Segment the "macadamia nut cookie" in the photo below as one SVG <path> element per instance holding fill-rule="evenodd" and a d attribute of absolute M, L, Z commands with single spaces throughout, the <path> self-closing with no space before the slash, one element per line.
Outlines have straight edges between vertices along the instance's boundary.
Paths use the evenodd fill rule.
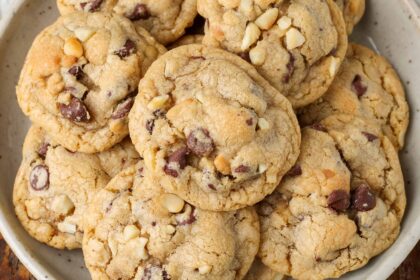
<path fill-rule="evenodd" d="M 290 103 L 261 77 L 254 68 L 239 57 L 219 49 L 210 48 L 202 45 L 187 45 L 170 51 L 153 64 L 139 85 L 140 90 L 129 117 L 130 133 L 137 150 L 145 158 L 145 163 L 157 181 L 168 191 L 176 194 L 193 205 L 202 209 L 220 211 L 239 209 L 256 203 L 272 192 L 282 177 L 294 163 L 298 156 L 300 143 L 300 130 Z"/>
<path fill-rule="evenodd" d="M 116 15 L 101 13 L 88 14 L 78 12 L 59 18 L 57 22 L 47 28 L 36 38 L 28 55 L 17 88 L 17 93 L 19 104 L 23 111 L 35 124 L 44 128 L 55 141 L 74 152 L 94 153 L 106 150 L 124 139 L 128 134 L 127 116 L 133 103 L 133 98 L 137 93 L 138 82 L 148 67 L 165 49 L 160 45 L 144 30 L 136 30 L 128 20 Z"/>
<path fill-rule="evenodd" d="M 300 120 L 303 125 L 307 125 L 318 122 L 330 115 L 344 113 L 365 118 L 378 124 L 384 133 L 397 149 L 401 149 L 404 145 L 404 141 L 409 121 L 409 110 L 403 86 L 396 72 L 387 60 L 366 47 L 355 44 L 351 44 L 348 51 L 347 56 L 341 68 L 339 73 L 326 94 L 318 101 L 302 109 L 300 113 Z"/>
<path fill-rule="evenodd" d="M 186 28 L 193 24 L 195 16 L 197 15 L 196 0 L 57 0 L 58 8 L 62 14 L 68 14 L 77 11 L 82 11 L 91 13 L 100 11 L 113 12 L 129 19 L 138 27 L 144 28 L 154 36 L 159 43 L 166 44 L 173 42 L 182 36 L 185 32 Z"/>
<path fill-rule="evenodd" d="M 89 203 L 98 190 L 106 186 L 112 176 L 124 168 L 137 162 L 139 157 L 131 143 L 127 140 L 115 146 L 102 155 L 96 155 L 70 152 L 63 147 L 53 142 L 42 129 L 33 126 L 29 131 L 23 147 L 23 160 L 17 175 L 14 188 L 14 203 L 17 216 L 28 233 L 36 239 L 50 246 L 61 249 L 69 249 L 80 248 L 84 229 L 83 224 L 83 216 Z M 114 158 L 105 164 L 101 159 Z"/>
<path fill-rule="evenodd" d="M 381 134 L 380 128 L 366 121 L 346 115 L 337 115 L 329 118 L 318 124 L 303 129 L 301 153 L 296 165 L 291 170 L 273 194 L 260 203 L 258 209 L 261 219 L 262 244 L 260 248 L 259 255 L 263 262 L 274 270 L 297 279 L 316 279 L 337 278 L 346 273 L 364 266 L 370 259 L 387 249 L 397 238 L 406 203 L 403 177 L 397 153 L 389 140 Z"/>
<path fill-rule="evenodd" d="M 258 250 L 259 242 L 259 221 L 254 209 L 248 208 L 232 212 L 211 212 L 197 209 L 174 194 L 168 193 L 149 179 L 147 170 L 140 161 L 138 164 L 123 171 L 118 175 L 96 196 L 87 213 L 83 248 L 86 264 L 93 279 L 206 279 L 242 279 L 251 265 Z"/>
<path fill-rule="evenodd" d="M 207 21 L 204 39 L 203 43 L 212 46 L 217 46 L 239 55 L 253 64 L 261 75 L 290 100 L 295 109 L 309 104 L 323 95 L 333 80 L 345 55 L 347 47 L 347 35 L 344 20 L 341 12 L 335 3 L 331 0 L 289 0 L 285 1 L 273 0 L 198 0 L 198 11 Z"/>

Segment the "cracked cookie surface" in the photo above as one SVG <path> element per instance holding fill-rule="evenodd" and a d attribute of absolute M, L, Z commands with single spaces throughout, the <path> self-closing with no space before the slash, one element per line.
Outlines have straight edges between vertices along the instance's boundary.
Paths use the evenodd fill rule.
<path fill-rule="evenodd" d="M 409 121 L 409 110 L 403 86 L 396 72 L 387 60 L 366 47 L 355 44 L 350 44 L 346 58 L 339 73 L 326 94 L 318 101 L 302 109 L 299 117 L 301 124 L 306 125 L 320 121 L 330 115 L 343 113 L 361 117 L 375 122 L 381 127 L 383 132 L 398 150 L 404 146 L 404 141 Z"/>
<path fill-rule="evenodd" d="M 84 229 L 83 224 L 83 215 L 89 202 L 97 191 L 106 186 L 111 177 L 126 167 L 130 166 L 139 160 L 139 156 L 129 139 L 118 144 L 105 153 L 95 155 L 70 152 L 63 147 L 55 143 L 41 128 L 33 127 L 29 131 L 23 147 L 23 159 L 15 181 L 13 200 L 17 216 L 26 230 L 36 239 L 53 247 L 61 249 L 69 249 L 80 248 Z"/>
<path fill-rule="evenodd" d="M 203 43 L 207 45 L 220 47 L 239 55 L 253 64 L 261 75 L 290 100 L 295 109 L 309 104 L 323 95 L 334 78 L 346 53 L 347 45 L 347 35 L 342 14 L 336 4 L 331 0 L 289 0 L 285 1 L 271 0 L 247 0 L 243 1 L 227 0 L 198 0 L 198 11 L 207 21 Z"/>
<path fill-rule="evenodd" d="M 261 77 L 254 68 L 239 57 L 221 50 L 198 45 L 187 45 L 170 51 L 153 64 L 139 85 L 140 91 L 129 117 L 130 134 L 137 149 L 155 178 L 166 190 L 175 193 L 192 204 L 202 209 L 213 210 L 232 210 L 255 204 L 274 190 L 281 178 L 294 163 L 299 153 L 300 137 L 300 130 L 290 103 Z"/>
<path fill-rule="evenodd" d="M 347 34 L 351 34 L 355 26 L 362 18 L 365 12 L 365 7 L 366 5 L 365 0 L 335 0 L 335 2 L 343 13 L 344 20 L 346 24 Z"/>
<path fill-rule="evenodd" d="M 86 228 L 83 243 L 83 249 L 86 263 L 93 279 L 235 279 L 242 279 L 251 265 L 258 250 L 259 242 L 259 221 L 254 209 L 248 208 L 232 212 L 213 212 L 201 210 L 192 206 L 174 194 L 167 193 L 152 181 L 142 161 L 136 165 L 128 168 L 115 177 L 95 198 L 89 209 L 86 220 Z"/>
<path fill-rule="evenodd" d="M 128 134 L 127 116 L 133 103 L 133 98 L 137 92 L 138 82 L 148 67 L 166 49 L 160 45 L 143 29 L 136 30 L 128 20 L 116 15 L 101 13 L 90 14 L 78 12 L 60 18 L 52 25 L 44 30 L 35 40 L 28 54 L 17 88 L 17 97 L 22 110 L 35 124 L 43 127 L 54 140 L 72 151 L 91 153 L 103 151 L 124 139 Z"/>
<path fill-rule="evenodd" d="M 77 11 L 82 11 L 91 13 L 99 11 L 114 12 L 131 20 L 136 27 L 140 27 L 145 29 L 149 32 L 161 43 L 165 45 L 174 41 L 181 37 L 185 32 L 186 28 L 193 24 L 195 16 L 197 15 L 196 0 L 57 0 L 57 4 L 62 14 L 68 14 Z"/>
<path fill-rule="evenodd" d="M 258 212 L 261 219 L 262 244 L 260 248 L 259 255 L 264 263 L 273 269 L 297 279 L 314 279 L 337 278 L 345 273 L 362 267 L 373 257 L 388 248 L 397 238 L 406 202 L 403 177 L 397 153 L 389 140 L 383 136 L 377 127 L 363 120 L 346 115 L 339 115 L 328 118 L 319 124 L 303 129 L 301 154 L 297 162 L 273 194 L 258 205 Z"/>

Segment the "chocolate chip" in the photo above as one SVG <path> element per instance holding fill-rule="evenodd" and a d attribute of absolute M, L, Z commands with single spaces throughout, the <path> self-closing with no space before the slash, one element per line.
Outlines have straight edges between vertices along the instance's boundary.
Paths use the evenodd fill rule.
<path fill-rule="evenodd" d="M 366 137 L 369 142 L 373 142 L 375 140 L 379 138 L 375 135 L 368 132 L 362 132 L 362 134 Z"/>
<path fill-rule="evenodd" d="M 208 187 L 209 188 L 214 191 L 216 191 L 216 186 L 215 188 L 214 184 L 211 184 L 211 183 L 207 185 Z"/>
<path fill-rule="evenodd" d="M 187 138 L 187 145 L 190 151 L 191 151 L 196 155 L 200 157 L 208 156 L 214 149 L 214 144 L 213 140 L 210 136 L 208 130 L 201 128 L 197 128 L 190 133 Z"/>
<path fill-rule="evenodd" d="M 233 170 L 237 173 L 246 173 L 250 172 L 250 167 L 243 165 L 241 165 L 237 167 Z"/>
<path fill-rule="evenodd" d="M 69 104 L 59 104 L 59 108 L 62 115 L 65 118 L 75 122 L 88 122 L 91 118 L 87 108 L 81 100 L 73 96 Z"/>
<path fill-rule="evenodd" d="M 364 85 L 361 76 L 357 74 L 354 78 L 352 82 L 352 90 L 356 93 L 359 98 L 363 96 L 366 92 L 367 90 L 367 86 Z"/>
<path fill-rule="evenodd" d="M 242 59 L 248 62 L 251 62 L 249 52 L 242 52 L 238 54 Z"/>
<path fill-rule="evenodd" d="M 154 128 L 156 119 L 165 117 L 165 112 L 161 110 L 157 110 L 153 112 L 154 117 L 155 117 L 154 119 L 150 119 L 146 121 L 146 125 L 145 126 L 148 131 L 150 135 L 152 135 Z"/>
<path fill-rule="evenodd" d="M 150 119 L 146 121 L 146 125 L 145 126 L 151 136 L 152 134 L 154 129 L 155 123 L 155 119 Z"/>
<path fill-rule="evenodd" d="M 140 279 L 143 280 L 170 280 L 171 278 L 168 274 L 165 269 L 164 269 L 159 265 L 150 265 L 144 269 L 142 278 Z"/>
<path fill-rule="evenodd" d="M 116 108 L 112 114 L 111 118 L 115 120 L 117 119 L 121 119 L 126 117 L 130 111 L 134 103 L 134 98 L 130 97 L 129 97 L 119 104 L 118 104 Z"/>
<path fill-rule="evenodd" d="M 132 21 L 135 21 L 143 19 L 148 19 L 150 16 L 150 14 L 145 4 L 137 4 L 131 14 L 125 16 Z"/>
<path fill-rule="evenodd" d="M 32 170 L 29 177 L 30 184 L 33 189 L 37 191 L 48 189 L 49 185 L 49 174 L 48 167 L 45 165 L 42 164 L 35 166 Z"/>
<path fill-rule="evenodd" d="M 344 190 L 334 190 L 328 197 L 327 201 L 328 207 L 337 211 L 345 211 L 350 205 L 350 198 L 348 193 Z"/>
<path fill-rule="evenodd" d="M 186 204 L 182 213 L 176 215 L 175 219 L 176 219 L 178 225 L 180 226 L 189 225 L 195 222 L 196 220 L 196 208 L 188 204 Z"/>
<path fill-rule="evenodd" d="M 300 165 L 298 164 L 297 164 L 291 168 L 287 173 L 286 176 L 293 177 L 299 176 L 302 175 L 302 170 Z"/>
<path fill-rule="evenodd" d="M 179 173 L 178 172 L 183 169 L 187 166 L 187 156 L 189 152 L 187 148 L 186 147 L 182 147 L 177 150 L 171 154 L 169 156 L 167 159 L 167 163 L 164 167 L 164 172 L 168 175 L 172 176 L 173 177 L 178 177 Z"/>
<path fill-rule="evenodd" d="M 252 126 L 253 124 L 253 118 L 249 118 L 251 119 L 247 119 L 246 122 L 248 126 Z"/>
<path fill-rule="evenodd" d="M 136 46 L 135 42 L 129 39 L 127 39 L 123 47 L 117 51 L 114 52 L 114 54 L 118 56 L 122 59 L 131 55 L 136 52 Z"/>
<path fill-rule="evenodd" d="M 40 147 L 39 147 L 37 152 L 40 157 L 44 159 L 45 159 L 46 155 L 48 151 L 49 145 L 50 147 L 49 143 L 45 142 L 43 143 L 42 143 Z"/>
<path fill-rule="evenodd" d="M 288 71 L 286 74 L 284 74 L 282 81 L 285 83 L 289 83 L 291 76 L 293 75 L 295 66 L 294 67 L 295 61 L 295 60 L 294 56 L 290 53 L 288 54 L 290 54 L 289 58 L 289 62 L 287 63 L 286 67 Z"/>
<path fill-rule="evenodd" d="M 84 74 L 81 66 L 76 66 L 78 65 L 71 67 L 68 71 L 68 73 L 76 77 L 77 80 L 79 80 L 83 77 L 83 73 Z"/>
<path fill-rule="evenodd" d="M 310 127 L 315 130 L 323 132 L 328 132 L 328 131 L 322 124 L 316 123 L 310 126 Z"/>
<path fill-rule="evenodd" d="M 352 208 L 353 208 L 359 211 L 368 211 L 373 209 L 376 205 L 376 200 L 375 193 L 371 192 L 370 188 L 367 184 L 363 183 L 356 188 L 352 194 Z"/>
<path fill-rule="evenodd" d="M 145 176 L 143 174 L 144 168 L 142 167 L 138 169 L 138 171 L 139 177 L 143 178 Z"/>
<path fill-rule="evenodd" d="M 90 3 L 90 7 L 88 11 L 90 12 L 94 12 L 98 11 L 103 1 L 104 0 L 92 0 L 94 1 L 80 3 L 81 8 L 84 9 L 88 3 L 89 5 Z"/>

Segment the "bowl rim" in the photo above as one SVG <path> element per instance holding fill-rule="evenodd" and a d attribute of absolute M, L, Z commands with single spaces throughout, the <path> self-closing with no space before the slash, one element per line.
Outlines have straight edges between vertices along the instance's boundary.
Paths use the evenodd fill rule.
<path fill-rule="evenodd" d="M 7 243 L 24 266 L 28 269 L 30 273 L 38 279 L 58 279 L 55 275 L 44 266 L 39 263 L 36 258 L 27 253 L 25 248 L 22 243 L 20 243 L 8 221 L 11 215 L 0 211 L 0 232 Z M 401 253 L 391 258 L 386 259 L 381 263 L 382 271 L 375 273 L 375 276 L 369 275 L 368 279 L 387 279 L 394 271 L 405 259 L 420 239 L 420 218 L 418 218 L 413 226 L 411 226 L 406 233 L 407 236 L 405 242 L 399 245 Z M 16 13 L 27 0 L 0 0 L 0 40 L 2 39 L 9 25 Z M 413 15 L 411 22 L 420 30 L 420 0 L 398 0 L 407 10 L 409 14 Z"/>

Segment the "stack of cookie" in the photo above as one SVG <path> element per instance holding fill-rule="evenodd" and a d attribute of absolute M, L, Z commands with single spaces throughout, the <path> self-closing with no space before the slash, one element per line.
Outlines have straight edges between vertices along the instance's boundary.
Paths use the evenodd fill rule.
<path fill-rule="evenodd" d="M 23 145 L 23 160 L 15 182 L 14 202 L 17 215 L 25 229 L 38 240 L 58 249 L 83 248 L 86 265 L 93 279 L 218 279 L 279 280 L 285 275 L 298 279 L 321 279 L 337 277 L 363 266 L 373 257 L 388 248 L 397 238 L 405 207 L 404 182 L 398 157 L 408 125 L 408 109 L 403 88 L 396 73 L 386 60 L 365 47 L 348 43 L 348 35 L 364 13 L 364 0 L 176 0 L 58 0 L 61 17 L 36 38 L 26 60 L 17 89 L 18 102 L 33 124 Z M 205 26 L 190 28 L 198 12 L 205 20 Z"/>

